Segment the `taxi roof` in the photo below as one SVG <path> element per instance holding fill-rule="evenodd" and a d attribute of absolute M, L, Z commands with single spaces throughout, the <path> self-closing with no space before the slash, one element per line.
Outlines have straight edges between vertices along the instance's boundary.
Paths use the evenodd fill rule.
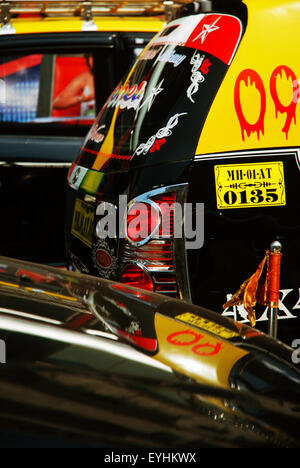
<path fill-rule="evenodd" d="M 98 31 L 136 31 L 155 32 L 160 30 L 165 22 L 172 18 L 174 10 L 190 2 L 190 0 L 176 0 L 172 1 L 154 0 L 132 0 L 122 1 L 118 0 L 64 1 L 51 0 L 45 1 L 28 1 L 0 0 L 0 34 L 50 33 L 55 32 Z"/>

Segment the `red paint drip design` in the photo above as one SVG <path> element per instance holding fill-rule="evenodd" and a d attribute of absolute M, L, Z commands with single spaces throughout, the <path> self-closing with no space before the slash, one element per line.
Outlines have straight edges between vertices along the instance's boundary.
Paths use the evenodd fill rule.
<path fill-rule="evenodd" d="M 257 137 L 259 140 L 260 132 L 264 135 L 264 120 L 266 108 L 266 95 L 263 83 L 261 78 L 257 72 L 251 69 L 244 69 L 239 75 L 237 79 L 235 84 L 234 95 L 234 99 L 235 109 L 240 123 L 243 141 L 245 141 L 245 131 L 248 137 L 253 133 L 257 133 Z M 259 116 L 257 120 L 254 124 L 248 122 L 244 115 L 241 104 L 240 95 L 240 85 L 242 81 L 244 82 L 247 87 L 254 84 L 256 88 L 260 94 L 260 112 Z"/>

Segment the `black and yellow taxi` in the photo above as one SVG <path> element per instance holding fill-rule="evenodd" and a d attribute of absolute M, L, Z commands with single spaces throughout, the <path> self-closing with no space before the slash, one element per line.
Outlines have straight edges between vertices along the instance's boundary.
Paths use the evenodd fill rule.
<path fill-rule="evenodd" d="M 102 109 L 93 128 L 73 165 L 69 175 L 68 249 L 70 261 L 79 269 L 207 306 L 243 323 L 248 323 L 249 317 L 242 302 L 223 307 L 246 279 L 254 272 L 273 242 L 278 242 L 282 249 L 278 314 L 278 337 L 289 344 L 300 338 L 299 227 L 298 219 L 300 168 L 299 143 L 299 57 L 298 53 L 300 8 L 296 0 L 217 0 L 210 2 L 192 2 L 178 11 L 177 17 L 156 35 Z M 162 224 L 165 207 L 178 204 L 185 215 L 177 220 L 171 216 L 167 233 Z M 270 308 L 268 304 L 256 308 L 256 327 L 266 332 Z M 118 224 L 116 229 L 103 226 L 115 217 Z M 124 227 L 120 221 L 120 211 L 128 215 Z"/>

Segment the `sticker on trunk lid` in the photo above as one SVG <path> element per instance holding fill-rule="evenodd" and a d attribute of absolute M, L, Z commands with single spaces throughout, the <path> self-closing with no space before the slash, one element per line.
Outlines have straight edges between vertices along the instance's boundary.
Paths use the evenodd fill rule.
<path fill-rule="evenodd" d="M 76 199 L 73 218 L 72 228 L 71 232 L 73 236 L 74 236 L 80 240 L 86 245 L 91 248 L 92 246 L 93 235 L 94 225 L 94 207 L 80 199 Z"/>

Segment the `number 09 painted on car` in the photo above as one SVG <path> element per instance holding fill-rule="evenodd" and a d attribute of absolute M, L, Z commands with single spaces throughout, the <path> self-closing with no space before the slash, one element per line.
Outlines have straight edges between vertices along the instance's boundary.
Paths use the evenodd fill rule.
<path fill-rule="evenodd" d="M 215 166 L 215 175 L 217 206 L 218 209 L 227 209 L 257 207 L 284 206 L 286 203 L 284 173 L 283 162 L 270 162 L 246 164 L 224 165 Z"/>

